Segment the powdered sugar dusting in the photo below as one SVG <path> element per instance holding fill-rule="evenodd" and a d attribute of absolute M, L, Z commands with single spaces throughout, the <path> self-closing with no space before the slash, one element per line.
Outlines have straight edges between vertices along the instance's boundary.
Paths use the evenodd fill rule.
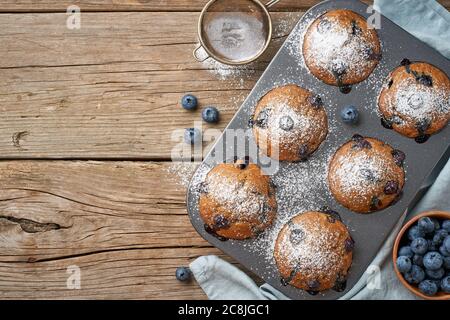
<path fill-rule="evenodd" d="M 251 184 L 241 183 L 235 179 L 231 179 L 227 177 L 220 175 L 221 176 L 207 177 L 207 189 L 209 194 L 213 195 L 215 201 L 230 212 L 233 219 L 244 220 L 247 218 L 253 218 L 263 212 L 264 205 L 268 202 L 268 198 L 260 193 L 254 191 Z"/>
<path fill-rule="evenodd" d="M 194 162 L 173 162 L 167 167 L 166 171 L 170 174 L 169 177 L 179 186 L 183 188 L 187 188 L 193 175 L 199 164 Z"/>
<path fill-rule="evenodd" d="M 268 129 L 272 137 L 281 141 L 285 144 L 296 142 L 293 140 L 303 140 L 308 136 L 312 128 L 317 122 L 314 117 L 304 115 L 294 110 L 286 103 L 273 102 L 273 103 L 267 105 L 267 109 L 272 110 L 276 108 L 276 112 L 269 111 L 268 122 Z M 292 130 L 281 130 L 282 124 L 286 119 L 292 120 Z"/>
<path fill-rule="evenodd" d="M 362 190 L 366 193 L 368 188 L 376 187 L 379 182 L 392 171 L 391 168 L 392 163 L 390 163 L 383 157 L 379 157 L 375 155 L 369 155 L 363 152 L 357 152 L 359 153 L 352 154 L 351 157 L 339 157 L 336 159 L 337 163 L 336 165 L 337 169 L 332 178 L 334 180 L 339 181 L 340 189 L 343 192 L 349 194 L 358 194 Z"/>
<path fill-rule="evenodd" d="M 280 238 L 280 242 L 278 247 L 280 256 L 287 259 L 286 261 L 292 269 L 300 267 L 304 276 L 317 276 L 317 274 L 334 274 L 338 272 L 342 261 L 342 251 L 335 248 L 339 241 L 341 235 L 338 231 L 328 230 L 324 230 L 322 225 L 316 221 L 308 221 L 308 225 L 301 221 L 300 223 L 294 222 L 290 232 L 286 232 Z M 291 231 L 297 229 L 302 230 L 302 240 L 294 244 L 290 239 Z"/>
<path fill-rule="evenodd" d="M 398 88 L 395 98 L 395 103 L 391 106 L 400 116 L 404 116 L 417 121 L 429 118 L 433 115 L 437 114 L 442 115 L 447 115 L 450 111 L 450 96 L 447 91 L 414 83 L 406 83 Z"/>

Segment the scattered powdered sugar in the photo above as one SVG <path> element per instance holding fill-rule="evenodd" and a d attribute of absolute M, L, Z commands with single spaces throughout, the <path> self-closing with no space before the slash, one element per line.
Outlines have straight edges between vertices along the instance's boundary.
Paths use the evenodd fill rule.
<path fill-rule="evenodd" d="M 396 111 L 398 115 L 405 116 L 418 121 L 429 118 L 434 114 L 439 113 L 437 114 L 445 115 L 450 112 L 450 96 L 448 92 L 444 90 L 417 84 L 408 83 L 399 87 L 396 94 L 394 105 L 391 105 L 392 109 Z"/>
<path fill-rule="evenodd" d="M 245 78 L 249 78 L 256 72 L 256 68 L 252 67 L 253 64 L 238 66 L 232 66 L 223 64 L 211 58 L 209 58 L 202 62 L 205 69 L 206 69 L 212 73 L 220 80 L 226 80 L 230 78 L 235 78 L 240 79 L 241 83 L 241 87 L 243 87 L 243 82 Z"/>
<path fill-rule="evenodd" d="M 199 164 L 195 162 L 190 162 L 184 161 L 186 162 L 173 162 L 168 166 L 167 171 L 170 175 L 169 177 L 178 185 L 181 187 L 186 188 L 189 186 L 190 181 L 193 176 L 195 171 Z"/>

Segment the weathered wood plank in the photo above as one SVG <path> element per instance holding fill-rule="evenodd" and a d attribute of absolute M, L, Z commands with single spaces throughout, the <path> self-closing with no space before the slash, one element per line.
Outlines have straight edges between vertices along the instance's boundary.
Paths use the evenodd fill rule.
<path fill-rule="evenodd" d="M 13 299 L 179 299 L 207 299 L 197 282 L 181 283 L 175 279 L 175 268 L 187 265 L 198 256 L 212 254 L 220 254 L 219 250 L 212 248 L 165 248 L 163 249 L 144 249 L 106 252 L 37 263 L 8 263 L 0 262 L 0 300 Z M 81 275 L 80 289 L 68 289 L 67 282 L 70 275 L 68 268 L 78 267 Z"/>
<path fill-rule="evenodd" d="M 47 161 L 0 161 L 0 299 L 27 298 L 120 298 L 133 299 L 154 298 L 182 299 L 206 298 L 196 283 L 182 284 L 175 280 L 174 271 L 177 266 L 187 265 L 198 256 L 215 254 L 235 264 L 233 260 L 211 246 L 197 234 L 191 225 L 185 209 L 185 192 L 178 177 L 170 173 L 173 163 L 137 162 Z M 80 267 L 82 274 L 81 290 L 70 290 L 66 289 L 67 267 L 73 265 Z M 194 170 L 194 166 L 186 172 Z"/>
<path fill-rule="evenodd" d="M 188 112 L 179 107 L 179 101 L 184 92 L 192 92 L 198 96 L 202 106 L 213 104 L 220 108 L 222 115 L 221 123 L 214 127 L 220 129 L 226 125 L 290 30 L 302 13 L 274 13 L 276 25 L 276 38 L 266 56 L 246 71 L 230 71 L 236 76 L 224 80 L 210 70 L 211 65 L 198 63 L 191 57 L 196 40 L 195 22 L 197 15 L 193 13 L 91 13 L 85 15 L 81 30 L 73 31 L 65 28 L 65 14 L 0 14 L 0 35 L 2 43 L 0 47 L 0 158 L 118 158 L 169 159 L 172 147 L 178 142 L 170 140 L 173 130 L 192 127 L 195 121 L 200 120 L 200 111 Z"/>
<path fill-rule="evenodd" d="M 18 262 L 39 261 L 108 250 L 172 247 L 207 247 L 210 245 L 200 237 L 193 228 L 186 213 L 185 198 L 185 191 L 169 173 L 171 163 L 139 162 L 38 161 L 2 161 L 0 165 L 0 245 L 1 249 L 0 262 L 9 261 Z"/>
<path fill-rule="evenodd" d="M 46 12 L 61 11 L 66 11 L 67 7 L 71 5 L 77 5 L 84 11 L 200 11 L 207 1 L 205 0 L 107 0 L 103 1 L 89 0 L 7 0 L 3 0 L 0 8 L 0 12 L 23 12 L 42 11 Z M 281 11 L 304 10 L 320 2 L 320 0 L 282 0 L 276 6 L 272 7 L 271 11 Z M 450 7 L 450 0 L 437 0 L 446 7 Z M 373 3 L 373 0 L 364 0 L 362 1 L 369 4 Z"/>

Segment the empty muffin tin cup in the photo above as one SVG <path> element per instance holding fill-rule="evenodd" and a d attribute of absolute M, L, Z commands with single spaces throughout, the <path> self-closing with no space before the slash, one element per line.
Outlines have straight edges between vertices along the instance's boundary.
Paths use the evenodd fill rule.
<path fill-rule="evenodd" d="M 270 42 L 272 35 L 272 21 L 268 9 L 280 0 L 270 0 L 268 3 L 264 4 L 258 0 L 211 0 L 206 4 L 201 13 L 198 24 L 198 35 L 200 43 L 193 51 L 193 55 L 197 61 L 202 62 L 209 58 L 212 58 L 221 63 L 229 65 L 240 65 L 247 64 L 254 61 L 264 53 Z M 203 54 L 199 56 L 199 52 L 202 47 L 204 50 Z"/>

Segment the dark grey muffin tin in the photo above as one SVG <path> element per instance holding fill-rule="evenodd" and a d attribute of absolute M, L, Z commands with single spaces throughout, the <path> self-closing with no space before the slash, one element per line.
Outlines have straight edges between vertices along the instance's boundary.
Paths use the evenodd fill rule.
<path fill-rule="evenodd" d="M 352 288 L 364 273 L 403 213 L 413 206 L 448 160 L 450 153 L 450 130 L 448 126 L 423 144 L 418 144 L 414 141 L 382 127 L 377 112 L 377 97 L 384 80 L 390 71 L 399 65 L 405 57 L 413 61 L 425 61 L 431 63 L 450 75 L 450 62 L 436 51 L 420 41 L 386 18 L 381 17 L 381 29 L 377 30 L 381 41 L 383 58 L 375 71 L 366 81 L 354 86 L 350 94 L 341 94 L 337 88 L 326 85 L 317 79 L 303 66 L 298 67 L 302 62 L 301 54 L 295 52 L 296 46 L 291 45 L 298 41 L 298 48 L 303 40 L 302 28 L 329 10 L 342 8 L 352 10 L 365 17 L 371 16 L 367 11 L 367 5 L 355 0 L 335 0 L 322 2 L 309 10 L 300 20 L 288 38 L 226 129 L 247 129 L 249 120 L 258 100 L 271 89 L 282 84 L 294 83 L 311 90 L 323 97 L 330 122 L 334 122 L 335 128 L 313 157 L 318 156 L 327 150 L 335 150 L 350 139 L 353 134 L 358 133 L 364 136 L 375 137 L 406 153 L 405 169 L 406 173 L 406 181 L 401 200 L 389 208 L 370 214 L 360 214 L 354 213 L 338 204 L 332 197 L 323 197 L 330 192 L 324 186 L 323 190 L 314 191 L 317 196 L 317 209 L 323 206 L 327 206 L 339 212 L 345 224 L 350 225 L 350 231 L 356 243 L 353 262 L 348 278 L 346 291 L 340 292 L 330 290 L 314 296 L 291 286 L 283 286 L 273 259 L 267 259 L 262 256 L 259 247 L 252 245 L 256 240 L 234 241 L 236 240 L 222 241 L 206 232 L 198 211 L 198 184 L 215 162 L 210 152 L 194 175 L 187 192 L 187 207 L 192 224 L 200 235 L 213 245 L 232 257 L 244 266 L 258 275 L 265 281 L 292 299 L 336 299 L 342 296 Z M 339 112 L 345 105 L 357 105 L 362 117 L 358 126 L 349 126 L 340 122 Z M 235 146 L 234 142 L 225 143 L 225 134 L 215 144 L 214 150 L 220 146 L 228 151 Z M 256 160 L 263 166 L 269 160 L 263 156 Z M 254 149 L 254 140 L 250 137 L 247 142 Z M 241 156 L 247 151 L 237 148 L 238 155 Z M 298 213 L 300 209 L 292 206 L 292 213 Z"/>

